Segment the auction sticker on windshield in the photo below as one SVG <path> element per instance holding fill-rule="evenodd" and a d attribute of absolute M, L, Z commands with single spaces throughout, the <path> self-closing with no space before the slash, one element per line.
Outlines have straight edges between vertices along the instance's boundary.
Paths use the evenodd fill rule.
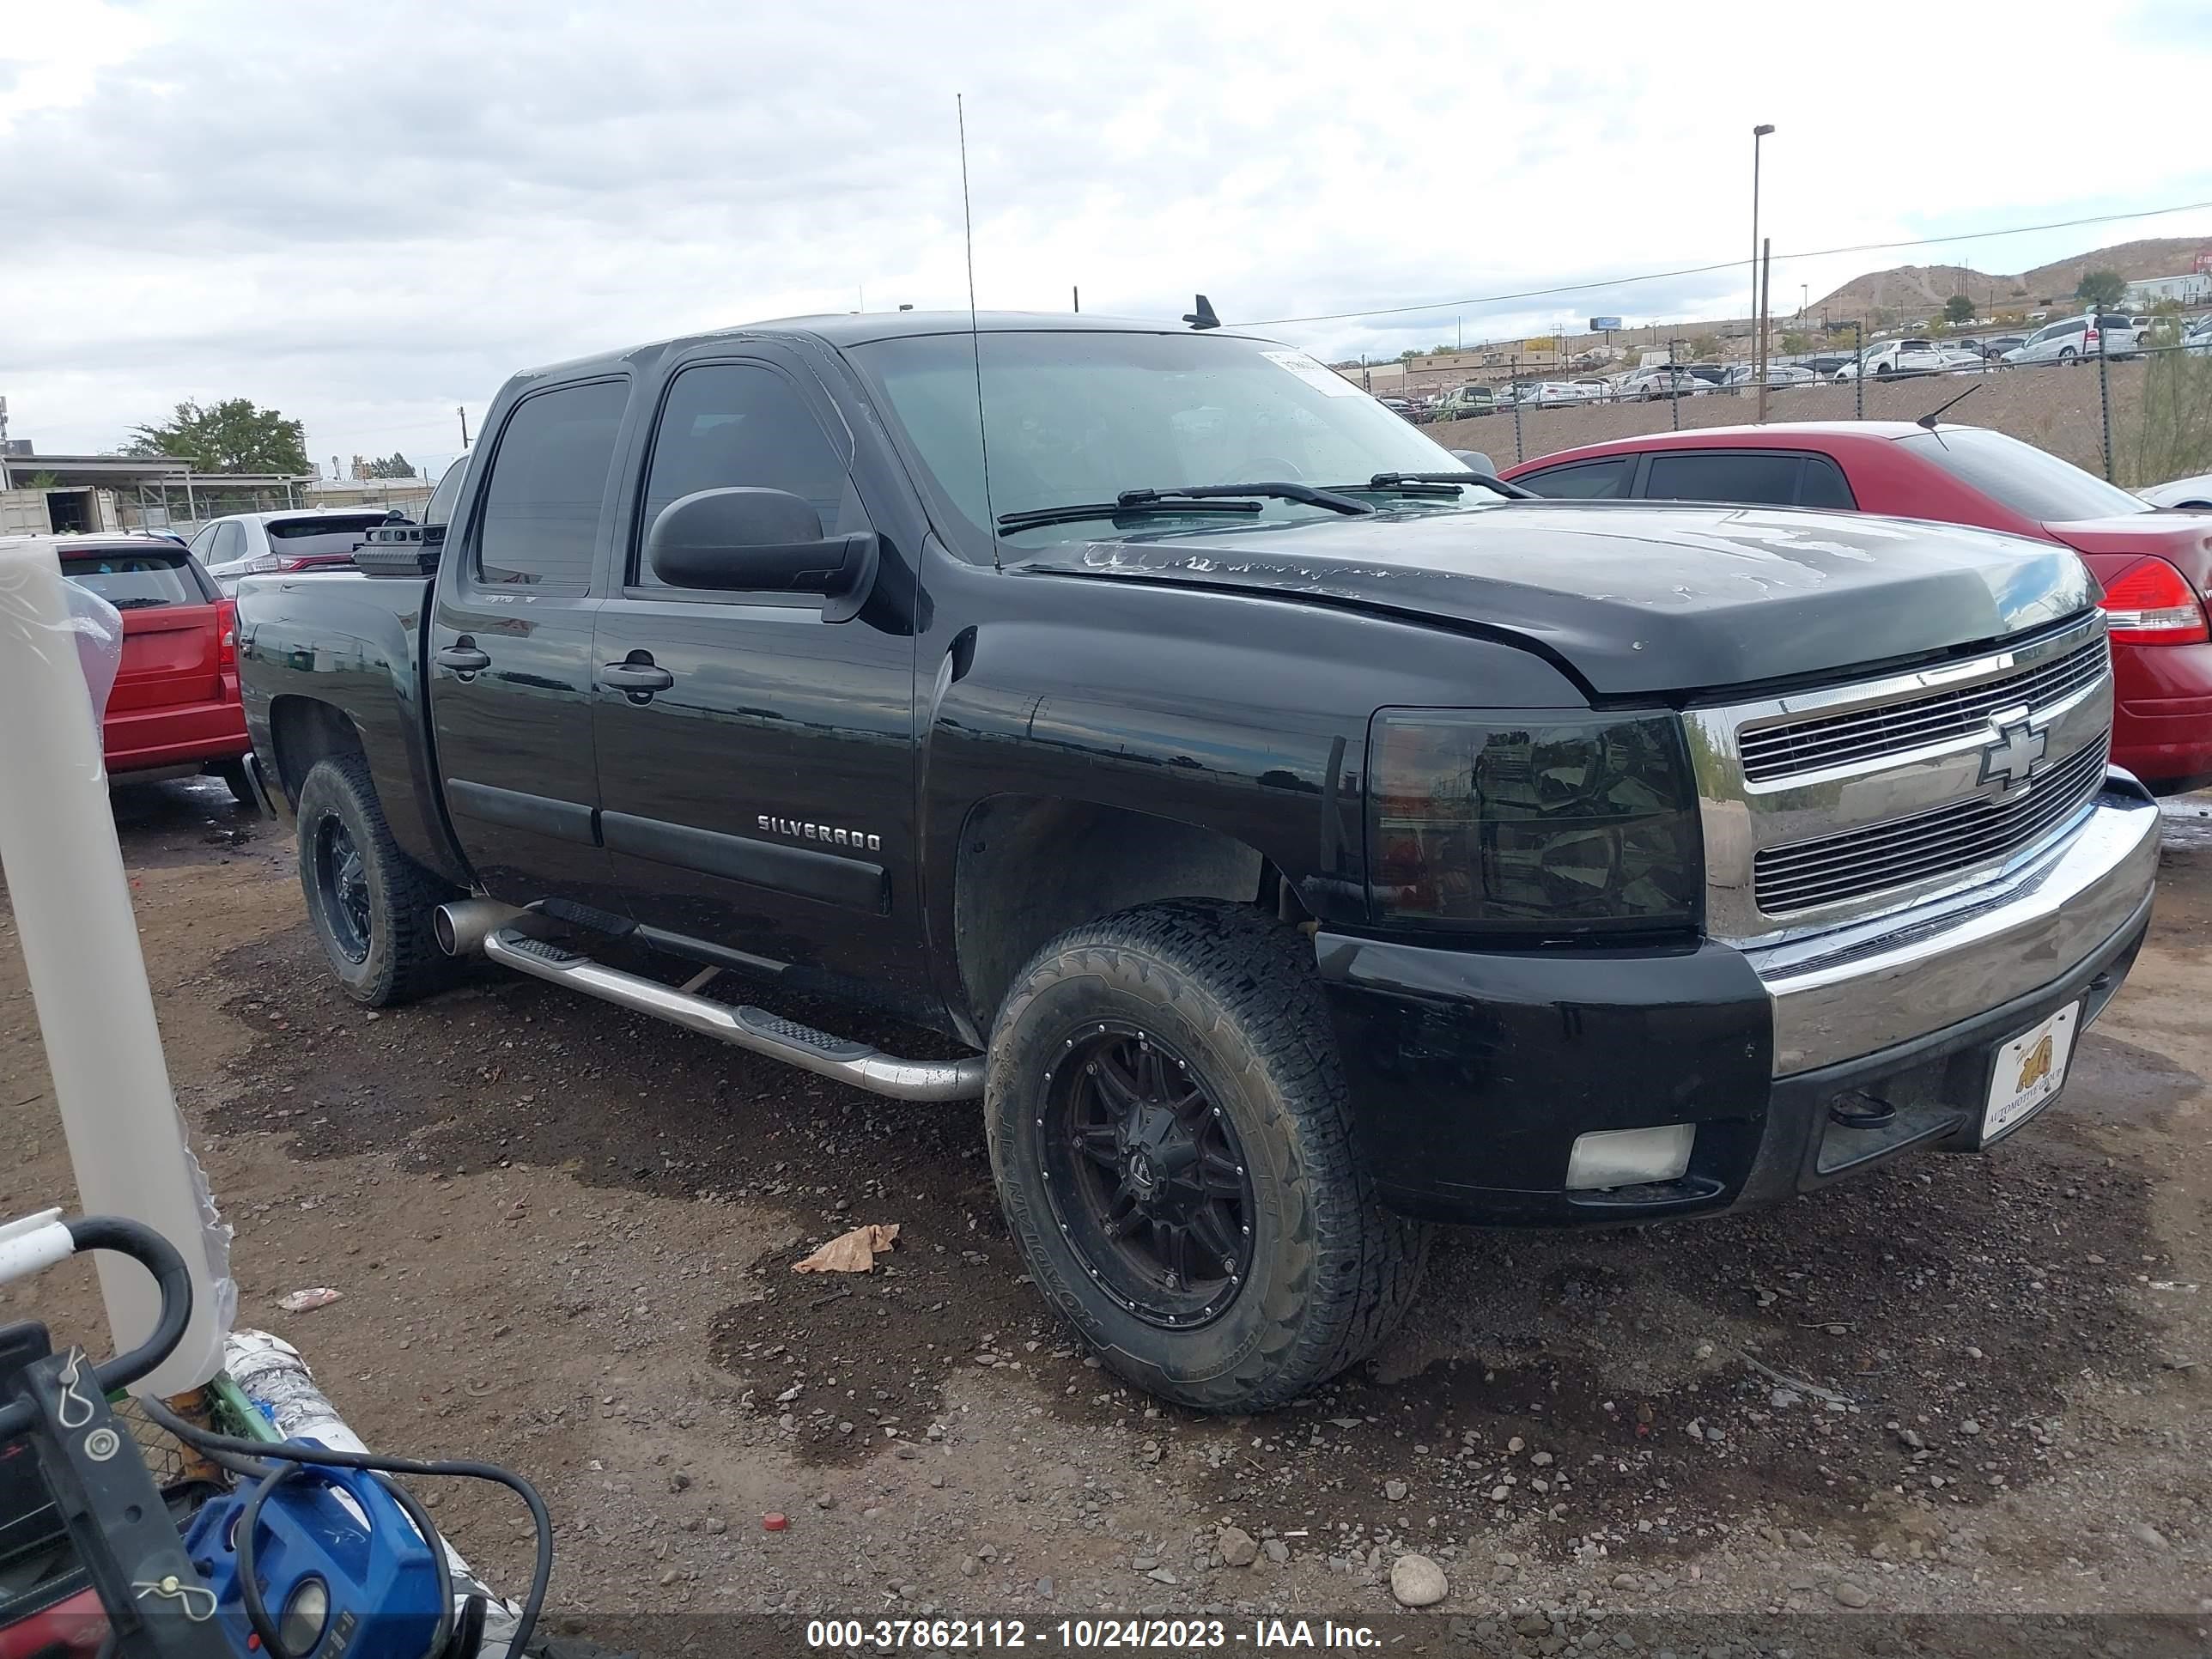
<path fill-rule="evenodd" d="M 1266 350 L 1261 355 L 1329 396 L 1363 396 L 1360 388 L 1319 362 L 1301 352 L 1286 349 Z"/>
<path fill-rule="evenodd" d="M 2077 1001 L 2061 1009 L 2002 1048 L 1997 1055 L 1985 1110 L 1983 1134 L 1984 1143 L 1996 1139 L 2022 1121 L 2055 1094 L 2063 1085 L 2081 1005 Z"/>

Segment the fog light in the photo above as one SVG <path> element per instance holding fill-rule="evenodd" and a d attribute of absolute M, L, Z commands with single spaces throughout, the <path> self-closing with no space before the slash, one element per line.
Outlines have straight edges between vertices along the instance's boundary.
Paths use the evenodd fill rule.
<path fill-rule="evenodd" d="M 1584 1133 L 1573 1143 L 1565 1182 L 1568 1190 L 1584 1190 L 1674 1181 L 1686 1173 L 1695 1135 L 1694 1124 L 1674 1124 L 1652 1127 Z"/>

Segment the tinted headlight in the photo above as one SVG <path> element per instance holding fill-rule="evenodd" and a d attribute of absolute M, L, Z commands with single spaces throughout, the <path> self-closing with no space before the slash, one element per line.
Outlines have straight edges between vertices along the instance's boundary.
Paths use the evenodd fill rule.
<path fill-rule="evenodd" d="M 1687 926 L 1697 921 L 1702 886 L 1701 836 L 1680 722 L 1672 714 L 1603 715 L 1585 712 L 1383 710 L 1376 716 L 1369 799 L 1370 882 L 1376 919 L 1543 933 L 1633 931 Z"/>

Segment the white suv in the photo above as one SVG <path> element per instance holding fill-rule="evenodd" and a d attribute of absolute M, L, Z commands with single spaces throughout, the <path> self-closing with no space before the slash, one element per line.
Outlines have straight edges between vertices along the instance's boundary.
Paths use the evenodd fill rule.
<path fill-rule="evenodd" d="M 2024 343 L 2005 353 L 2003 362 L 2016 366 L 2057 363 L 2067 365 L 2102 355 L 2113 359 L 2132 356 L 2136 351 L 2136 332 L 2129 317 L 2115 313 L 2098 314 L 2086 313 L 2051 321 L 2028 337 Z"/>
<path fill-rule="evenodd" d="M 189 546 L 226 597 L 235 597 L 238 581 L 246 575 L 349 566 L 353 550 L 370 528 L 385 524 L 389 514 L 382 508 L 281 510 L 228 515 L 208 521 L 195 534 Z"/>

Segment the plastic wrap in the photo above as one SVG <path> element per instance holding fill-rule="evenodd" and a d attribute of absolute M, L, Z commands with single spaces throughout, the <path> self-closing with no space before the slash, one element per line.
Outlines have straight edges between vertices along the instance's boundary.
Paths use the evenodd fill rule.
<path fill-rule="evenodd" d="M 77 582 L 64 577 L 63 583 L 80 667 L 88 691 L 94 725 L 104 721 L 107 701 L 118 671 L 123 648 L 123 628 L 120 612 L 105 599 Z"/>

